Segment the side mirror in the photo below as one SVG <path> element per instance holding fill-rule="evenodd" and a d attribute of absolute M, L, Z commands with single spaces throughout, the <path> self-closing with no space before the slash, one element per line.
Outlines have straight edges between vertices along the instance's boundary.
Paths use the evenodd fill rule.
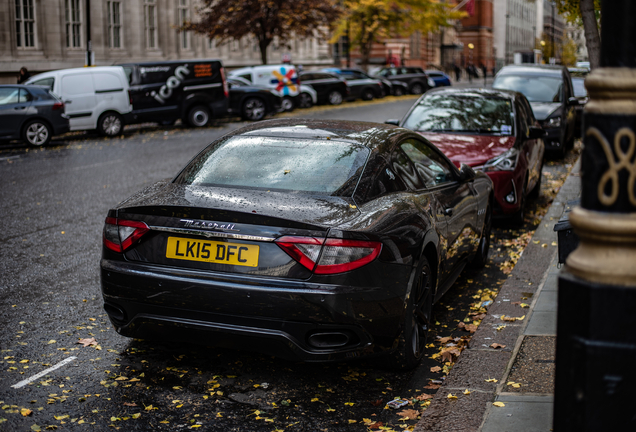
<path fill-rule="evenodd" d="M 579 100 L 575 97 L 570 97 L 567 102 L 567 105 L 570 106 L 578 106 L 579 104 Z"/>
<path fill-rule="evenodd" d="M 531 139 L 536 139 L 543 138 L 546 134 L 545 130 L 539 127 L 533 126 L 532 125 L 529 129 L 529 133 L 528 138 Z"/>
<path fill-rule="evenodd" d="M 459 180 L 462 182 L 473 180 L 476 176 L 476 174 L 472 167 L 462 163 L 460 169 L 459 176 Z"/>
<path fill-rule="evenodd" d="M 385 124 L 389 124 L 399 126 L 399 120 L 397 119 L 389 119 L 384 122 Z"/>

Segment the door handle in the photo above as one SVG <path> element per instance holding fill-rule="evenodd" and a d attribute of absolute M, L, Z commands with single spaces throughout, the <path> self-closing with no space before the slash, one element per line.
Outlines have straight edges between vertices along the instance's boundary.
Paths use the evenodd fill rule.
<path fill-rule="evenodd" d="M 447 208 L 444 210 L 444 214 L 447 216 L 452 216 L 453 212 L 453 208 Z"/>

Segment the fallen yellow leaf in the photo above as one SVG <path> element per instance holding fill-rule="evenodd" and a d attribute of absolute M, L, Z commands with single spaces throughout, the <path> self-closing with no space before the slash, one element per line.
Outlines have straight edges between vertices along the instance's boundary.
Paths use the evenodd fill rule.
<path fill-rule="evenodd" d="M 501 402 L 497 401 L 499 402 L 494 402 L 493 405 L 497 407 L 503 407 L 506 405 L 502 402 Z"/>
<path fill-rule="evenodd" d="M 457 399 L 457 396 L 452 395 L 454 394 L 449 393 L 447 396 L 448 399 Z"/>

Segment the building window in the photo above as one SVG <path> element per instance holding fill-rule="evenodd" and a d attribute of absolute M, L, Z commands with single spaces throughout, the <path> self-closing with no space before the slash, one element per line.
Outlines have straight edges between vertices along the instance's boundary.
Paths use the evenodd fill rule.
<path fill-rule="evenodd" d="M 111 48 L 121 48 L 121 1 L 108 1 L 107 3 L 108 35 L 108 46 Z"/>
<path fill-rule="evenodd" d="M 178 15 L 181 25 L 182 25 L 189 21 L 189 15 L 188 0 L 179 0 Z M 186 31 L 180 31 L 180 43 L 182 49 L 190 49 L 190 32 Z"/>
<path fill-rule="evenodd" d="M 15 0 L 16 28 L 16 42 L 18 47 L 35 47 L 35 21 L 34 0 Z"/>
<path fill-rule="evenodd" d="M 78 48 L 81 47 L 81 23 L 80 0 L 65 0 L 65 10 L 66 32 L 66 47 Z"/>
<path fill-rule="evenodd" d="M 144 10 L 145 32 L 146 48 L 157 48 L 157 15 L 156 0 L 144 0 Z"/>

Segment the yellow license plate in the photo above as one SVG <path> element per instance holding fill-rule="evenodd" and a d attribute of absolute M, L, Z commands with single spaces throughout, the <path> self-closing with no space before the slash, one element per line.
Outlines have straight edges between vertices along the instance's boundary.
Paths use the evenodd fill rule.
<path fill-rule="evenodd" d="M 227 264 L 254 267 L 258 265 L 259 246 L 233 243 L 191 239 L 174 237 L 168 237 L 166 256 L 168 258 L 195 261 Z"/>

